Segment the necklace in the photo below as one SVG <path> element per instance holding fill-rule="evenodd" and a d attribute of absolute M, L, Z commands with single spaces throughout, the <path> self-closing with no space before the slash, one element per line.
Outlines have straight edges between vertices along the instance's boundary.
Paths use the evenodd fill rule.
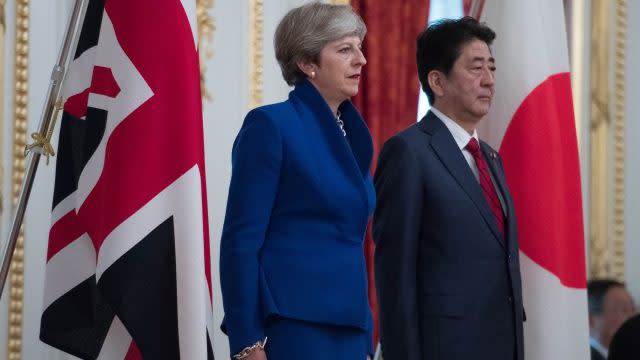
<path fill-rule="evenodd" d="M 341 118 L 341 114 L 340 111 L 337 111 L 336 121 L 340 128 L 344 136 L 346 137 L 346 132 L 344 128 L 344 122 Z"/>

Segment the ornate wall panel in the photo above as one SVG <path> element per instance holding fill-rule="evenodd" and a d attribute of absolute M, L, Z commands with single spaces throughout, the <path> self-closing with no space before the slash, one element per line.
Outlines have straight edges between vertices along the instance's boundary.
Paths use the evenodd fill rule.
<path fill-rule="evenodd" d="M 613 128 L 613 159 L 614 167 L 613 184 L 612 245 L 611 274 L 616 278 L 624 280 L 625 276 L 624 270 L 625 246 L 624 218 L 625 200 L 625 111 L 626 42 L 626 0 L 616 0 L 614 48 L 614 92 L 613 113 L 614 117 Z"/>
<path fill-rule="evenodd" d="M 206 63 L 213 55 L 213 51 L 211 45 L 215 29 L 215 25 L 213 17 L 210 12 L 214 5 L 214 0 L 197 0 L 196 5 L 198 29 L 198 46 L 200 58 L 200 66 L 201 90 L 203 99 L 211 101 L 211 95 L 206 86 Z"/>
<path fill-rule="evenodd" d="M 614 2 L 597 1 L 592 3 L 591 74 L 591 183 L 590 191 L 591 205 L 589 237 L 589 271 L 591 278 L 612 277 L 624 281 L 624 195 L 625 131 L 624 127 L 625 115 L 625 82 L 626 12 L 626 0 L 618 0 Z"/>
<path fill-rule="evenodd" d="M 250 65 L 249 74 L 250 78 L 249 91 L 249 108 L 252 109 L 262 104 L 263 74 L 263 52 L 262 48 L 264 21 L 264 0 L 250 0 Z"/>
<path fill-rule="evenodd" d="M 12 193 L 12 204 L 15 208 L 19 196 L 20 188 L 25 172 L 25 163 L 24 150 L 26 142 L 27 124 L 27 116 L 29 41 L 29 22 L 30 4 L 29 0 L 16 0 L 15 54 L 14 75 L 15 84 L 14 89 L 13 136 Z M 20 231 L 10 268 L 9 281 L 9 293 L 8 360 L 18 360 L 22 358 L 22 331 L 23 309 L 24 267 L 24 224 Z"/>

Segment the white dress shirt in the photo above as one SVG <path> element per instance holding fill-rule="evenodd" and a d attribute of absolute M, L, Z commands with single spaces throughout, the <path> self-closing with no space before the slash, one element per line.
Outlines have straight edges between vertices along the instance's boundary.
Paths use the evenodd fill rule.
<path fill-rule="evenodd" d="M 608 350 L 596 339 L 592 337 L 590 337 L 590 346 L 603 356 L 605 359 L 608 358 Z"/>

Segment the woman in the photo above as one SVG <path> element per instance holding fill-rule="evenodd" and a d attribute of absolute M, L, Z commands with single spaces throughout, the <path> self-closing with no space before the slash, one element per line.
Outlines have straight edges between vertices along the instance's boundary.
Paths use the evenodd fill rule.
<path fill-rule="evenodd" d="M 375 204 L 375 195 L 369 171 L 373 150 L 370 133 L 349 98 L 357 94 L 361 69 L 367 63 L 360 48 L 366 31 L 365 25 L 349 6 L 336 6 L 315 2 L 292 10 L 282 19 L 276 31 L 274 42 L 277 57 L 286 83 L 295 86 L 287 101 L 254 109 L 247 115 L 234 144 L 232 155 L 232 175 L 221 245 L 220 271 L 225 317 L 223 327 L 229 337 L 231 352 L 235 358 L 280 360 L 295 359 L 365 360 L 372 351 L 372 324 L 367 295 L 366 270 L 362 246 L 366 226 Z"/>

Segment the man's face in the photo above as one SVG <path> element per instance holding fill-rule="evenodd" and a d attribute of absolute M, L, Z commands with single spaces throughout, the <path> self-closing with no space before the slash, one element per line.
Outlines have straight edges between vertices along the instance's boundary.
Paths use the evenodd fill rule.
<path fill-rule="evenodd" d="M 458 58 L 448 75 L 444 77 L 443 86 L 443 98 L 454 112 L 456 117 L 463 121 L 476 123 L 489 112 L 494 92 L 495 61 L 487 44 L 481 40 L 475 39 L 463 45 Z"/>
<path fill-rule="evenodd" d="M 607 348 L 613 336 L 623 323 L 633 315 L 635 311 L 633 301 L 628 291 L 624 287 L 616 286 L 608 290 L 604 298 L 602 314 L 593 316 L 593 320 L 592 327 L 599 331 L 600 335 L 600 342 Z"/>

